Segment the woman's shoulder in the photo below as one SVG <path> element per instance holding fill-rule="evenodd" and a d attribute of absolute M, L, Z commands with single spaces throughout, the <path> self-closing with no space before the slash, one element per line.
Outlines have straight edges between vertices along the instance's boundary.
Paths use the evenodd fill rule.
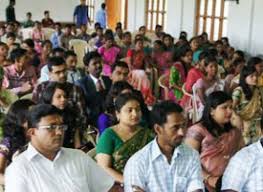
<path fill-rule="evenodd" d="M 239 87 L 241 86 L 237 87 L 233 90 L 232 95 L 233 98 L 236 99 L 241 99 L 243 94 L 244 94 L 244 93 L 241 87 Z"/>
<path fill-rule="evenodd" d="M 186 136 L 188 138 L 192 138 L 197 140 L 201 142 L 203 139 L 204 138 L 205 138 L 208 133 L 207 129 L 203 126 L 201 122 L 198 122 L 200 123 L 195 124 L 188 128 Z"/>
<path fill-rule="evenodd" d="M 110 137 L 108 136 L 112 137 L 115 137 L 116 135 L 116 133 L 113 129 L 113 127 L 110 127 L 106 129 L 105 130 L 101 136 L 102 137 L 107 137 L 105 136 Z"/>

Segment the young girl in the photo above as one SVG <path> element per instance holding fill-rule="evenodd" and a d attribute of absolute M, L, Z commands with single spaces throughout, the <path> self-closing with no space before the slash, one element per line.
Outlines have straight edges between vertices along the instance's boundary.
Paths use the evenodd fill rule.
<path fill-rule="evenodd" d="M 114 39 L 112 35 L 105 35 L 105 44 L 98 49 L 99 54 L 102 55 L 103 61 L 104 61 L 103 70 L 104 75 L 109 76 L 111 75 L 111 67 L 116 61 L 119 56 L 120 52 L 120 48 L 119 48 L 112 43 L 114 43 Z"/>
<path fill-rule="evenodd" d="M 36 21 L 32 32 L 32 38 L 35 44 L 35 50 L 39 53 L 41 53 L 42 48 L 41 45 L 41 41 L 42 43 L 45 39 L 44 33 L 42 29 L 42 26 L 40 22 Z"/>
<path fill-rule="evenodd" d="M 254 66 L 245 66 L 242 70 L 240 76 L 240 86 L 235 89 L 232 94 L 233 102 L 233 106 L 236 113 L 242 123 L 243 129 L 243 136 L 246 144 L 250 144 L 258 140 L 261 136 L 261 131 L 260 122 L 263 111 L 262 108 L 262 89 L 257 87 L 257 77 L 258 77 L 256 69 Z"/>
<path fill-rule="evenodd" d="M 37 68 L 37 73 L 39 76 L 42 67 L 47 64 L 48 60 L 48 59 L 50 56 L 52 49 L 52 44 L 50 40 L 45 40 L 42 44 L 42 51 L 39 57 L 40 63 Z"/>
<path fill-rule="evenodd" d="M 205 98 L 211 93 L 215 91 L 223 91 L 224 89 L 224 81 L 220 79 L 218 79 L 217 72 L 218 66 L 216 58 L 212 56 L 208 56 L 205 61 L 205 77 L 201 78 L 193 85 L 193 89 L 194 101 L 196 103 L 197 109 L 197 119 L 201 118 L 205 103 Z"/>
<path fill-rule="evenodd" d="M 127 62 L 130 69 L 130 70 L 137 69 L 144 69 L 144 59 L 146 55 L 144 51 L 144 40 L 142 38 L 139 38 L 135 39 L 135 48 L 133 49 L 128 50 L 127 55 Z"/>
<path fill-rule="evenodd" d="M 182 90 L 182 86 L 184 83 L 189 70 L 191 68 L 192 58 L 193 53 L 191 49 L 188 45 L 184 45 L 180 47 L 179 47 L 177 52 L 175 53 L 174 58 L 175 63 L 173 65 L 169 73 L 169 87 L 172 91 L 173 96 L 170 97 L 173 97 L 178 101 L 182 98 L 183 94 Z"/>

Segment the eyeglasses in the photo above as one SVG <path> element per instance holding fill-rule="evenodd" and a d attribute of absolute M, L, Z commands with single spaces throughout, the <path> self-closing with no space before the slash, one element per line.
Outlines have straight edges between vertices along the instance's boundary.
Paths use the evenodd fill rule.
<path fill-rule="evenodd" d="M 52 131 L 53 131 L 57 130 L 55 131 L 59 130 L 66 131 L 68 127 L 67 125 L 63 124 L 61 125 L 46 125 L 36 127 L 39 129 L 44 129 L 51 132 Z"/>

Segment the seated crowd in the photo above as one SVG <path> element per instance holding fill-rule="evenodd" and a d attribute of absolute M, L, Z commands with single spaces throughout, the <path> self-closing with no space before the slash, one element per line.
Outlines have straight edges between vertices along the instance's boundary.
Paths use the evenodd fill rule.
<path fill-rule="evenodd" d="M 27 13 L 28 20 L 21 25 L 17 22 L 4 24 L 0 30 L 0 183 L 7 192 L 68 191 L 83 191 L 100 192 L 113 191 L 142 192 L 223 191 L 227 192 L 250 191 L 263 191 L 262 164 L 259 163 L 263 153 L 263 135 L 263 61 L 261 57 L 247 57 L 242 50 L 234 50 L 226 36 L 214 42 L 210 41 L 206 32 L 189 40 L 186 32 L 182 31 L 178 39 L 164 32 L 161 25 L 156 25 L 154 33 L 147 32 L 146 27 L 142 25 L 137 32 L 123 31 L 121 23 L 116 24 L 115 33 L 110 29 L 105 30 L 96 22 L 93 33 L 88 33 L 86 24 L 76 29 L 70 24 L 63 27 L 60 23 L 54 23 L 47 11 L 42 22 L 31 20 L 31 13 Z M 84 67 L 79 64 L 78 52 L 74 50 L 70 43 L 72 39 L 79 39 L 86 42 L 89 46 L 83 58 Z M 23 39 L 22 28 L 32 27 L 31 37 Z M 53 28 L 53 33 L 47 40 L 42 27 Z"/>

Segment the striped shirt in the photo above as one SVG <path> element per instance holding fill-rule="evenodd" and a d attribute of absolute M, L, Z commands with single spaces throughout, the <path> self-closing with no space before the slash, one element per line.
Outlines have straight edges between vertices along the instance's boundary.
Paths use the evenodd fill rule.
<path fill-rule="evenodd" d="M 132 187 L 133 185 L 137 186 L 141 188 L 145 191 L 158 192 L 178 192 L 193 191 L 204 188 L 201 172 L 201 167 L 200 163 L 199 154 L 195 151 L 189 147 L 184 144 L 182 144 L 175 149 L 170 164 L 168 163 L 167 159 L 161 151 L 155 139 L 141 150 L 134 154 L 129 160 L 126 165 L 124 172 L 124 182 L 125 192 L 133 192 Z"/>

